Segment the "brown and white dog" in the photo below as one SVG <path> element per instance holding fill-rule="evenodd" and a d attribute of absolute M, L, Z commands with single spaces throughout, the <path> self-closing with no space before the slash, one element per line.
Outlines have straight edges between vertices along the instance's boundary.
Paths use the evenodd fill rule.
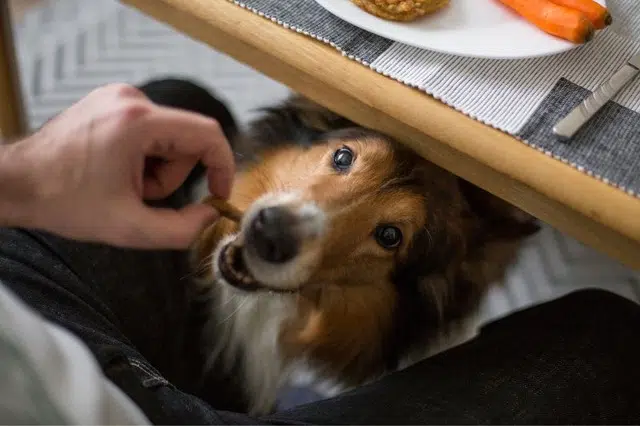
<path fill-rule="evenodd" d="M 208 348 L 212 365 L 235 372 L 244 386 L 251 414 L 263 414 L 273 409 L 280 388 L 299 377 L 310 377 L 317 386 L 331 385 L 331 392 L 342 391 L 368 382 L 471 338 L 478 325 L 473 315 L 491 284 L 499 283 L 523 239 L 538 229 L 532 217 L 427 161 L 382 134 L 364 129 L 303 98 L 294 97 L 271 109 L 234 142 L 240 165 L 230 202 L 246 212 L 240 225 L 222 218 L 203 233 L 191 251 L 205 292 L 212 298 L 208 334 L 214 336 Z"/>

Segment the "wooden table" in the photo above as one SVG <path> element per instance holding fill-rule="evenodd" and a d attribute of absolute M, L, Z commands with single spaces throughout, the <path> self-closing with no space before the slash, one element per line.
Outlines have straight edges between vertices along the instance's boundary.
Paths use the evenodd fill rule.
<path fill-rule="evenodd" d="M 4 140 L 18 137 L 24 134 L 27 130 L 26 120 L 24 112 L 17 62 L 11 23 L 11 16 L 9 8 L 9 2 L 5 0 L 0 2 L 0 100 L 0 144 Z"/>
<path fill-rule="evenodd" d="M 424 94 L 381 75 L 345 57 L 329 46 L 282 27 L 226 0 L 120 0 L 125 3 L 240 61 L 358 123 L 392 135 L 427 159 L 518 206 L 546 222 L 632 267 L 640 269 L 640 200 L 588 176 L 523 144 L 510 136 L 477 122 Z"/>

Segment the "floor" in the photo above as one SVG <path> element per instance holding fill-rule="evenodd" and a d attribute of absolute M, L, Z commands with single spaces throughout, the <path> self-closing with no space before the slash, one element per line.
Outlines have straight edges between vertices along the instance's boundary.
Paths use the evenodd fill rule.
<path fill-rule="evenodd" d="M 97 86 L 108 82 L 121 81 L 137 84 L 150 78 L 169 75 L 192 78 L 214 89 L 230 106 L 243 124 L 256 115 L 255 108 L 281 99 L 288 94 L 288 89 L 230 58 L 176 32 L 113 0 L 9 0 L 15 8 L 16 23 L 15 27 L 22 83 L 30 125 L 34 128 Z M 512 311 L 586 287 L 603 288 L 640 302 L 640 276 L 549 226 L 545 226 L 544 230 L 523 249 L 518 261 L 511 270 L 502 288 L 498 288 L 489 295 L 483 309 L 485 319 L 490 320 L 507 314 Z"/>

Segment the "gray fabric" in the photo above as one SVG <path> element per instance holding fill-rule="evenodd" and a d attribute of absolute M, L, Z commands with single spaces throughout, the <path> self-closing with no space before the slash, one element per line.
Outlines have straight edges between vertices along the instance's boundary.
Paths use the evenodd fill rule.
<path fill-rule="evenodd" d="M 32 368 L 27 355 L 3 332 L 0 336 L 0 374 L 1 379 L 0 384 L 0 411 L 2 415 L 0 419 L 3 424 L 71 424 L 58 409 L 43 385 L 44 378 Z M 0 327 L 0 332 L 4 331 Z"/>
<path fill-rule="evenodd" d="M 638 7 L 638 0 L 607 0 L 606 4 L 613 18 L 613 23 L 612 28 L 619 34 L 624 37 L 640 42 L 640 14 L 635 13 Z"/>
<path fill-rule="evenodd" d="M 585 98 L 590 92 L 565 79 L 561 79 L 517 136 L 542 149 L 553 152 L 554 156 L 599 174 L 601 178 L 627 188 L 640 188 L 640 114 L 610 101 L 594 119 L 587 123 L 572 140 L 566 143 L 559 142 L 551 132 L 552 126 Z"/>

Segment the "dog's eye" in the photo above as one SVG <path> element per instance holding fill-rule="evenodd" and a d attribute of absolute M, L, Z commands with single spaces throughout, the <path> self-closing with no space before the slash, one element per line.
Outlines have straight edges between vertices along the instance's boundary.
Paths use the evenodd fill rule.
<path fill-rule="evenodd" d="M 392 226 L 378 226 L 375 231 L 375 237 L 377 242 L 383 247 L 387 249 L 392 249 L 398 247 L 402 241 L 402 233 L 400 229 L 396 227 Z"/>
<path fill-rule="evenodd" d="M 343 171 L 349 169 L 353 163 L 354 159 L 354 154 L 348 147 L 344 147 L 337 150 L 334 154 L 333 160 L 334 166 L 338 171 Z"/>

